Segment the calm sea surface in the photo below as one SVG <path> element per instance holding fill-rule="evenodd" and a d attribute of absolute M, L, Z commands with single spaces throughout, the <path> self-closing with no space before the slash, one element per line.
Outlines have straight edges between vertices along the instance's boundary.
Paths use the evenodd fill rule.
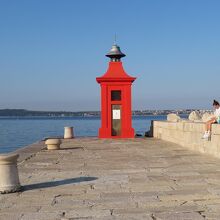
<path fill-rule="evenodd" d="M 21 147 L 23 147 L 50 136 L 63 136 L 63 131 L 65 126 L 73 126 L 75 136 L 97 136 L 100 125 L 100 118 L 88 117 L 54 117 L 56 118 L 47 117 L 0 117 L 0 153 L 11 152 Z M 135 129 L 136 133 L 144 134 L 145 131 L 149 130 L 150 126 L 151 120 L 165 120 L 167 116 L 133 116 L 133 126 Z"/>

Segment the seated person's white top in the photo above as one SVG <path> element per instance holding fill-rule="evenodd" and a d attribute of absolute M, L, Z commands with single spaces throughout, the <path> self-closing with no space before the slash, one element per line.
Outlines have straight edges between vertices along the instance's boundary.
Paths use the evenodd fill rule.
<path fill-rule="evenodd" d="M 219 116 L 220 118 L 220 107 L 214 111 L 214 114 L 216 118 L 217 120 Z"/>

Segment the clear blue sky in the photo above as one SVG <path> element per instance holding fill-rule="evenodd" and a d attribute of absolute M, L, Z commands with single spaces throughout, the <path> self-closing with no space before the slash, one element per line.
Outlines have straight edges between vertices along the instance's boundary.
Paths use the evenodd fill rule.
<path fill-rule="evenodd" d="M 0 0 L 0 108 L 21 108 L 41 110 L 99 110 L 100 102 L 99 97 L 100 89 L 94 78 L 106 72 L 109 60 L 105 56 L 114 41 L 114 34 L 117 33 L 117 42 L 126 56 L 123 60 L 124 66 L 127 73 L 137 77 L 133 87 L 133 109 L 167 109 L 190 108 L 210 108 L 213 98 L 220 99 L 220 0 L 137 0 L 133 1 L 125 0 L 113 0 L 109 1 L 99 0 L 19 0 Z"/>

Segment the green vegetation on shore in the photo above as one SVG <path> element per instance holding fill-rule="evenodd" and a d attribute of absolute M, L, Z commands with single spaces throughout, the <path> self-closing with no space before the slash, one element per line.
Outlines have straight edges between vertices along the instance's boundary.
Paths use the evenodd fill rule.
<path fill-rule="evenodd" d="M 92 116 L 99 116 L 100 114 L 100 112 L 96 111 L 82 112 L 78 112 L 60 111 L 39 111 L 20 109 L 0 109 L 0 116 L 18 116 L 20 117 L 25 116 L 23 117 L 32 116 L 50 117 L 63 117 L 80 116 L 87 116 L 85 115 Z"/>

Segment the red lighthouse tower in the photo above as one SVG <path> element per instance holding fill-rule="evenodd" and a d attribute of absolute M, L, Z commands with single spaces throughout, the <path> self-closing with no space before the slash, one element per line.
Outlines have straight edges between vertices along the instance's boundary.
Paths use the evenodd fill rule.
<path fill-rule="evenodd" d="M 99 138 L 134 138 L 135 132 L 132 126 L 132 121 L 131 98 L 131 88 L 132 84 L 136 78 L 130 76 L 124 71 L 122 63 L 120 59 L 126 55 L 120 51 L 120 47 L 115 44 L 112 47 L 110 51 L 106 56 L 110 58 L 109 66 L 107 72 L 103 76 L 95 78 L 101 87 L 101 127 L 99 130 Z"/>

